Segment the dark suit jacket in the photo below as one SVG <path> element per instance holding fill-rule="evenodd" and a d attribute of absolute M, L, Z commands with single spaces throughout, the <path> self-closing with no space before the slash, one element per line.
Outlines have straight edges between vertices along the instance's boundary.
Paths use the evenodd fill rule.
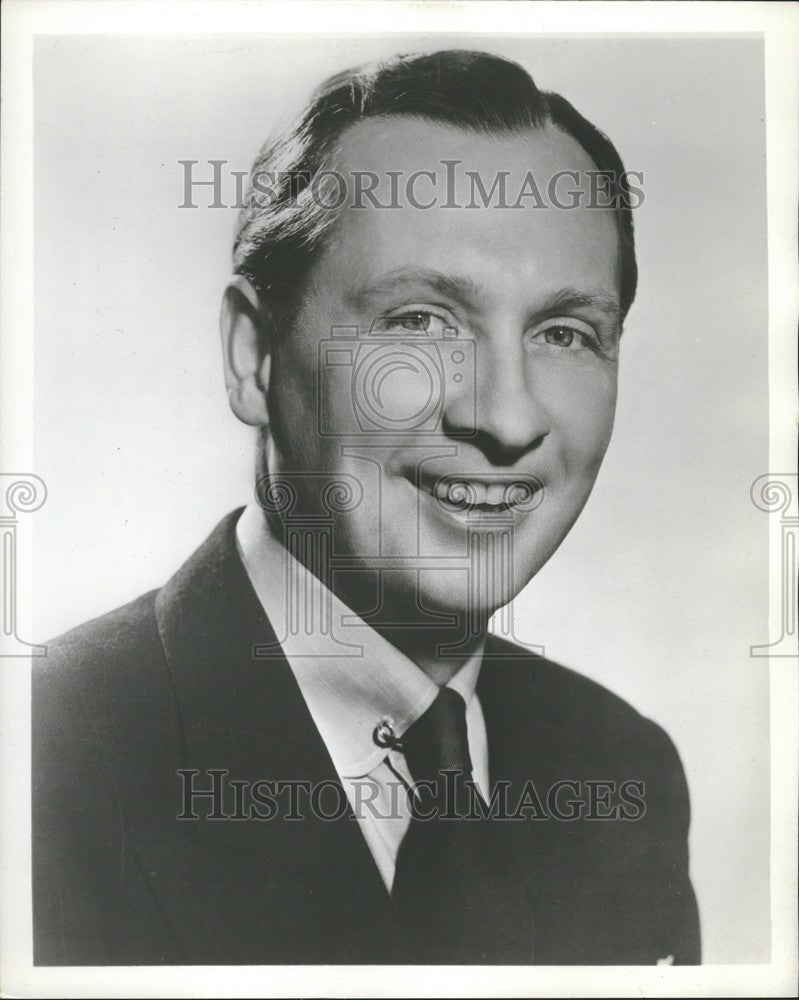
<path fill-rule="evenodd" d="M 223 813 L 237 813 L 230 781 L 289 780 L 338 783 L 335 771 L 286 661 L 253 658 L 253 645 L 274 642 L 274 635 L 237 554 L 232 513 L 165 587 L 53 641 L 45 660 L 35 663 L 33 686 L 33 885 L 35 961 L 36 965 L 346 963 L 413 963 L 414 957 L 394 942 L 392 905 L 357 823 L 349 810 L 339 820 L 304 819 L 177 819 L 183 808 L 181 768 L 199 771 L 194 787 L 210 788 L 209 769 L 227 770 Z M 487 726 L 491 776 L 509 781 L 517 795 L 532 780 L 545 814 L 506 822 L 508 850 L 534 910 L 536 962 L 546 964 L 652 964 L 671 955 L 678 964 L 700 961 L 697 907 L 688 874 L 688 795 L 679 757 L 665 732 L 606 690 L 575 672 L 490 639 L 478 687 Z M 644 783 L 645 814 L 637 819 L 560 819 L 547 813 L 547 793 L 557 781 L 576 781 L 582 794 L 588 781 Z M 215 803 L 195 800 L 196 814 L 207 817 Z M 565 787 L 558 800 L 565 815 L 574 788 Z"/>

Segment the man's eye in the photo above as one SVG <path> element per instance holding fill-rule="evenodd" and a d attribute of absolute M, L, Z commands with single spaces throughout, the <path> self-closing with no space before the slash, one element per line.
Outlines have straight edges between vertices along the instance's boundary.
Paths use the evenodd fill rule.
<path fill-rule="evenodd" d="M 573 343 L 577 334 L 573 329 L 563 326 L 549 328 L 543 331 L 544 338 L 546 342 L 555 346 L 570 347 Z"/>
<path fill-rule="evenodd" d="M 531 339 L 534 343 L 546 345 L 564 350 L 576 351 L 588 347 L 593 347 L 596 343 L 596 336 L 588 326 L 578 322 L 572 322 L 550 321 L 547 325 L 534 332 Z"/>
<path fill-rule="evenodd" d="M 401 316 L 393 317 L 389 317 L 389 323 L 412 332 L 427 332 L 432 318 L 431 314 L 422 312 L 410 313 Z"/>
<path fill-rule="evenodd" d="M 423 334 L 435 338 L 443 337 L 445 328 L 448 324 L 444 318 L 429 312 L 420 310 L 414 310 L 403 314 L 382 317 L 376 326 L 384 332 L 397 333 Z"/>

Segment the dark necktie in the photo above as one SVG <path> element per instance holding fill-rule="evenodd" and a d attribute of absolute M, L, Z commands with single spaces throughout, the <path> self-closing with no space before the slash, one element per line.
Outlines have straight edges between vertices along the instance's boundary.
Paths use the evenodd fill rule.
<path fill-rule="evenodd" d="M 503 848 L 503 820 L 482 818 L 481 810 L 474 808 L 476 792 L 468 792 L 467 783 L 472 781 L 472 765 L 469 753 L 464 700 L 452 689 L 442 688 L 433 704 L 402 737 L 403 750 L 412 778 L 419 787 L 410 825 L 399 849 L 392 894 L 397 910 L 403 961 L 421 964 L 527 964 L 533 960 L 533 930 L 529 902 L 522 880 L 504 867 L 507 858 Z"/>

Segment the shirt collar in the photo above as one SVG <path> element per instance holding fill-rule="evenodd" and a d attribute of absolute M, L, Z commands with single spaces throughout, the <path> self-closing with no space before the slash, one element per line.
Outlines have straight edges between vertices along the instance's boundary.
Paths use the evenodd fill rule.
<path fill-rule="evenodd" d="M 269 530 L 261 509 L 250 503 L 237 523 L 237 539 L 240 555 L 256 593 L 272 625 L 311 714 L 340 777 L 363 777 L 385 758 L 386 750 L 377 746 L 372 736 L 381 719 L 390 718 L 397 738 L 433 703 L 439 687 L 415 664 L 355 614 L 298 561 Z M 468 706 L 473 697 L 482 661 L 483 643 L 447 684 L 460 694 Z M 289 617 L 288 590 L 294 595 Z"/>

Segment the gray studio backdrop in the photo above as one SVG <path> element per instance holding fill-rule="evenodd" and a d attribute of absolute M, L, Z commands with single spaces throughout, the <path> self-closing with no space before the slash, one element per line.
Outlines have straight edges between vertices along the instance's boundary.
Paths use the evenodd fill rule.
<path fill-rule="evenodd" d="M 692 872 L 702 916 L 706 963 L 764 962 L 769 959 L 769 737 L 767 660 L 749 658 L 750 644 L 767 642 L 767 517 L 749 501 L 749 484 L 767 469 L 767 324 L 763 49 L 758 37 L 499 37 L 408 36 L 258 37 L 39 37 L 35 52 L 35 467 L 50 491 L 46 506 L 28 522 L 35 553 L 35 638 L 41 641 L 164 582 L 222 515 L 251 496 L 253 437 L 229 412 L 223 389 L 217 330 L 219 298 L 227 276 L 234 209 L 183 209 L 183 159 L 228 161 L 228 170 L 246 170 L 272 123 L 300 104 L 311 86 L 334 70 L 389 53 L 450 47 L 482 48 L 521 61 L 543 88 L 558 90 L 613 138 L 629 169 L 644 172 L 645 203 L 636 214 L 641 285 L 623 337 L 619 403 L 615 435 L 592 498 L 566 543 L 516 602 L 516 634 L 614 690 L 668 730 L 683 756 L 692 796 Z"/>

